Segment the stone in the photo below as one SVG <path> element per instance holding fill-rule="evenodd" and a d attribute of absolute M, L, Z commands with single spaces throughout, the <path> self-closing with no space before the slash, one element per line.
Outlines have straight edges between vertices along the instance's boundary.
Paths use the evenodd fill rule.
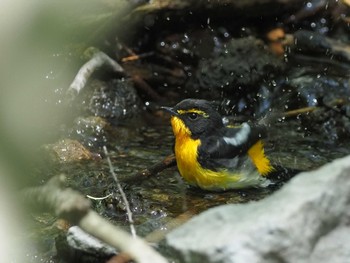
<path fill-rule="evenodd" d="M 63 139 L 53 144 L 43 145 L 43 149 L 47 151 L 51 157 L 52 160 L 57 161 L 61 163 L 78 162 L 76 161 L 90 160 L 94 157 L 92 153 L 78 141 L 69 139 Z"/>
<path fill-rule="evenodd" d="M 349 251 L 347 246 L 349 238 L 347 225 L 349 220 L 350 209 L 350 156 L 334 161 L 314 171 L 301 173 L 295 177 L 281 189 L 269 197 L 260 201 L 246 204 L 225 205 L 210 209 L 194 218 L 166 236 L 166 242 L 172 256 L 178 258 L 181 262 L 252 263 L 282 262 L 286 263 L 299 262 L 349 262 L 332 260 L 341 256 L 349 256 Z M 334 246 L 338 250 L 331 250 Z"/>
<path fill-rule="evenodd" d="M 350 226 L 340 226 L 335 229 L 328 234 L 319 241 L 316 245 L 312 254 L 310 258 L 310 263 L 330 263 L 328 262 L 336 263 L 340 263 L 349 262 L 350 256 L 350 251 L 349 247 L 350 243 Z"/>
<path fill-rule="evenodd" d="M 87 262 L 91 263 L 104 262 L 113 256 L 117 253 L 116 249 L 104 243 L 96 238 L 85 232 L 77 226 L 71 226 L 68 231 L 65 240 L 56 241 L 56 245 L 58 252 L 58 254 L 69 262 Z"/>
<path fill-rule="evenodd" d="M 211 58 L 200 60 L 196 77 L 198 79 L 199 85 L 203 90 L 212 90 L 218 87 L 220 91 L 225 91 L 229 94 L 245 94 L 247 87 L 251 91 L 256 89 L 261 81 L 274 73 L 285 71 L 285 63 L 278 57 L 271 53 L 261 40 L 253 37 L 247 37 L 245 38 L 233 39 L 219 52 L 214 54 Z"/>

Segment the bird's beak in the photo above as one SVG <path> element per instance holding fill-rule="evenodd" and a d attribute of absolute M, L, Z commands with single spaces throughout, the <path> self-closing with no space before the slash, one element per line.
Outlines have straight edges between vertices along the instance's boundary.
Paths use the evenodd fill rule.
<path fill-rule="evenodd" d="M 161 107 L 161 109 L 167 111 L 168 112 L 173 116 L 178 116 L 179 115 L 178 112 L 171 107 Z"/>

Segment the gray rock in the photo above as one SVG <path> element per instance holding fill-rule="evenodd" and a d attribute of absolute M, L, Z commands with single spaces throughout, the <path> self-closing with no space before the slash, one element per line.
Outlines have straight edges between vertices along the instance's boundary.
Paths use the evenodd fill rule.
<path fill-rule="evenodd" d="M 320 240 L 316 245 L 312 254 L 310 258 L 310 263 L 339 263 L 350 262 L 350 226 L 339 226 L 327 235 Z"/>
<path fill-rule="evenodd" d="M 67 243 L 71 250 L 78 251 L 82 254 L 90 255 L 97 258 L 111 257 L 111 256 L 117 254 L 116 249 L 104 243 L 98 239 L 85 232 L 77 226 L 73 226 L 68 229 L 67 235 Z"/>
<path fill-rule="evenodd" d="M 279 262 L 290 263 L 317 262 L 350 262 L 349 253 L 350 248 L 349 235 L 342 233 L 343 228 L 349 234 L 349 229 L 345 227 L 349 218 L 350 209 L 350 156 L 337 160 L 315 171 L 299 174 L 281 189 L 271 196 L 261 201 L 247 204 L 225 205 L 211 209 L 201 214 L 167 235 L 166 242 L 172 254 L 183 262 L 247 263 L 270 263 Z M 335 252 L 331 247 L 336 247 Z M 332 260 L 337 257 L 337 261 Z"/>

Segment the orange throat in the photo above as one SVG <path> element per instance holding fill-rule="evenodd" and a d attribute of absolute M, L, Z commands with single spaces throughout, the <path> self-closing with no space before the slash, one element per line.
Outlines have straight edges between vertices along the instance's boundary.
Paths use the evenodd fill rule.
<path fill-rule="evenodd" d="M 182 120 L 174 116 L 171 118 L 171 122 L 173 130 L 175 137 L 175 152 L 177 163 L 178 168 L 181 175 L 187 181 L 192 184 L 196 184 L 196 179 L 195 177 L 199 164 L 197 161 L 197 149 L 200 144 L 200 139 L 195 140 L 191 138 L 191 133 L 189 129 L 185 125 Z"/>

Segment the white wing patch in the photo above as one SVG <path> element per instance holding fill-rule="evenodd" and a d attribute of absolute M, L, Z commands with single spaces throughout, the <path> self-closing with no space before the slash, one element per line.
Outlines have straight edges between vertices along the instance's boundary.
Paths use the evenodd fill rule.
<path fill-rule="evenodd" d="M 251 130 L 250 126 L 246 123 L 243 123 L 242 126 L 241 130 L 239 132 L 238 131 L 234 137 L 225 137 L 223 138 L 226 143 L 234 146 L 238 146 L 244 144 L 247 140 L 249 136 L 249 134 Z"/>

